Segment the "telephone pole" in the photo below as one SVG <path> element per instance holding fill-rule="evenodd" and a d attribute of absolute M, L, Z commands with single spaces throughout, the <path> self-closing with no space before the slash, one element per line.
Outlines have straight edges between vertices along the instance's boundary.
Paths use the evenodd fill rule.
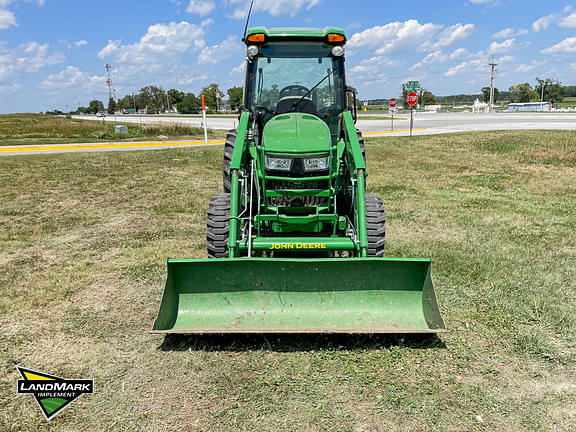
<path fill-rule="evenodd" d="M 491 66 L 491 74 L 490 91 L 489 112 L 491 113 L 493 112 L 494 96 L 494 84 L 496 76 L 495 69 L 497 65 L 495 62 L 495 58 L 493 55 L 492 62 L 488 65 Z"/>

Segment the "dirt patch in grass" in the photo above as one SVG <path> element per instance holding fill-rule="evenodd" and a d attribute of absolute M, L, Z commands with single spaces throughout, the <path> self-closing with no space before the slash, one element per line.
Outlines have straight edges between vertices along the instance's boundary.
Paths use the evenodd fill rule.
<path fill-rule="evenodd" d="M 205 257 L 205 213 L 210 196 L 221 192 L 221 149 L 179 149 L 149 152 L 96 153 L 8 157 L 0 159 L 0 364 L 4 373 L 0 377 L 0 430 L 167 430 L 374 431 L 378 430 L 559 431 L 575 429 L 576 284 L 575 249 L 576 169 L 569 160 L 571 136 L 565 132 L 523 132 L 519 131 L 368 140 L 369 191 L 383 196 L 388 216 L 387 256 L 430 256 L 440 304 L 451 333 L 438 338 L 410 336 L 240 336 L 164 337 L 148 334 L 158 308 L 164 282 L 166 257 L 198 258 Z M 16 364 L 63 376 L 96 379 L 96 394 L 84 396 L 48 424 L 30 396 L 15 396 Z M 545 165 L 542 159 L 561 156 L 565 162 Z"/>

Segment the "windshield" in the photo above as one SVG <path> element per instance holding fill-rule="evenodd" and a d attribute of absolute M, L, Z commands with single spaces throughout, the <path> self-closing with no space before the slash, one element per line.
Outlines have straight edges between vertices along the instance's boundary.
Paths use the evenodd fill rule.
<path fill-rule="evenodd" d="M 342 57 L 331 57 L 331 46 L 320 43 L 287 43 L 270 44 L 261 48 L 261 55 L 249 62 L 247 101 L 250 107 L 261 108 L 271 113 L 276 114 L 292 111 L 306 112 L 317 115 L 322 118 L 326 118 L 333 113 L 340 113 L 344 108 L 345 95 Z M 304 99 L 298 102 L 305 95 Z"/>

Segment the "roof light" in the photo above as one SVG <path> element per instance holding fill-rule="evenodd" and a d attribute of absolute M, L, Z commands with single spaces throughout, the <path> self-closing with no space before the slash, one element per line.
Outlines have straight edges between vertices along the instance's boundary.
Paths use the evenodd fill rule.
<path fill-rule="evenodd" d="M 263 43 L 265 40 L 265 34 L 261 33 L 256 33 L 248 36 L 247 39 L 249 42 L 256 43 Z"/>
<path fill-rule="evenodd" d="M 332 55 L 336 57 L 339 57 L 344 55 L 345 50 L 343 46 L 337 45 L 332 48 Z"/>
<path fill-rule="evenodd" d="M 346 40 L 344 35 L 335 33 L 330 33 L 329 35 L 328 33 L 327 39 L 329 43 L 338 43 L 345 42 L 345 40 Z"/>

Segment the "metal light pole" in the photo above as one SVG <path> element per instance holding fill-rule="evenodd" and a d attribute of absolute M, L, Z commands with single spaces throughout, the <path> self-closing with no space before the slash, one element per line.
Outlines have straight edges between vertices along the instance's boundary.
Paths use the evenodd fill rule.
<path fill-rule="evenodd" d="M 543 96 L 544 92 L 545 84 L 543 81 L 541 84 L 542 87 L 541 94 L 540 111 L 543 111 Z"/>

